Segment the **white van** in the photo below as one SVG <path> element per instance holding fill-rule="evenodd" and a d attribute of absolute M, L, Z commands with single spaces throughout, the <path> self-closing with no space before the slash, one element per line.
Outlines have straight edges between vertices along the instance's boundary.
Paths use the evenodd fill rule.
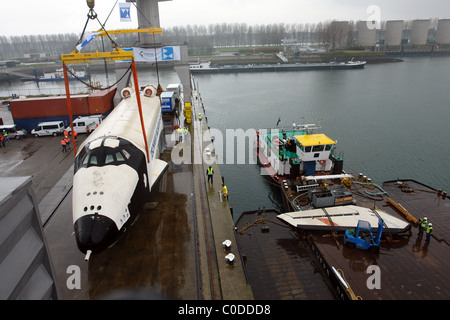
<path fill-rule="evenodd" d="M 86 133 L 86 127 L 89 126 L 91 132 L 99 125 L 101 124 L 102 120 L 102 115 L 94 115 L 90 116 L 82 117 L 81 116 L 76 118 L 73 122 L 73 126 L 74 130 L 78 133 Z M 71 135 L 71 126 L 68 126 L 65 130 Z"/>
<path fill-rule="evenodd" d="M 30 133 L 36 137 L 50 135 L 56 136 L 59 134 L 63 133 L 64 129 L 64 125 L 63 121 L 53 121 L 49 122 L 43 122 L 38 124 L 37 127 L 32 130 Z"/>

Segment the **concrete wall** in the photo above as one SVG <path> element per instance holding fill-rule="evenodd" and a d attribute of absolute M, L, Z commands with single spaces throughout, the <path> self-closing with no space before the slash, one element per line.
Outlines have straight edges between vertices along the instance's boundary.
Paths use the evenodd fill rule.
<path fill-rule="evenodd" d="M 385 44 L 386 45 L 400 45 L 401 43 L 403 27 L 403 20 L 392 20 L 386 22 Z"/>
<path fill-rule="evenodd" d="M 437 43 L 446 44 L 450 44 L 450 19 L 440 19 L 438 22 L 437 30 L 436 35 L 436 41 Z"/>
<path fill-rule="evenodd" d="M 376 28 L 370 29 L 367 26 L 367 21 L 359 21 L 357 25 L 358 33 L 358 39 L 357 44 L 363 46 L 371 46 L 375 45 L 376 41 Z"/>
<path fill-rule="evenodd" d="M 139 28 L 148 28 L 152 26 L 155 27 L 160 27 L 159 9 L 158 2 L 165 1 L 173 1 L 171 0 L 136 0 L 136 4 L 139 9 L 138 14 L 138 24 Z M 153 36 L 154 35 L 142 34 L 140 36 L 140 43 L 142 47 L 146 47 L 153 46 L 153 43 L 160 44 L 161 42 L 161 35 L 155 35 L 155 42 Z"/>
<path fill-rule="evenodd" d="M 411 32 L 410 44 L 420 45 L 425 44 L 426 44 L 427 41 L 430 24 L 430 20 L 426 20 L 413 20 Z"/>
<path fill-rule="evenodd" d="M 43 231 L 39 211 L 31 185 L 31 177 L 0 177 L 0 300 L 25 300 L 48 299 L 58 299 L 60 295 L 55 280 L 53 266 L 49 254 L 48 246 Z"/>

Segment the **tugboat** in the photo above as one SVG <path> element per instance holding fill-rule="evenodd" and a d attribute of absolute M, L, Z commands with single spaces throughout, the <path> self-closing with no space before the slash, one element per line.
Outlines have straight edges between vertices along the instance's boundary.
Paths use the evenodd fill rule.
<path fill-rule="evenodd" d="M 267 174 L 271 177 L 273 181 L 279 184 L 284 180 L 295 177 L 298 183 L 304 185 L 308 185 L 311 180 L 308 176 L 325 175 L 334 175 L 326 178 L 343 178 L 351 176 L 342 173 L 343 165 L 343 160 L 339 157 L 335 156 L 334 151 L 336 142 L 324 134 L 315 134 L 312 132 L 321 126 L 314 124 L 294 125 L 289 129 L 262 129 L 258 131 L 256 145 L 256 150 L 259 162 L 265 167 Z"/>

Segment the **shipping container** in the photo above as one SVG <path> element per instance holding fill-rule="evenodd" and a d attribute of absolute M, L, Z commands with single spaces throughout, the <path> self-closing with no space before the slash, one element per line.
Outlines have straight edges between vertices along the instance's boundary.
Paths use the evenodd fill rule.
<path fill-rule="evenodd" d="M 10 101 L 11 114 L 15 123 L 29 132 L 40 122 L 51 121 L 63 121 L 66 127 L 70 124 L 66 95 L 62 96 L 55 96 L 15 99 Z M 74 120 L 79 116 L 88 116 L 94 114 L 101 114 L 105 117 L 112 109 L 114 95 L 116 91 L 116 86 L 106 90 L 102 90 L 90 95 L 71 95 L 72 115 Z"/>
<path fill-rule="evenodd" d="M 14 119 L 41 118 L 54 117 L 61 117 L 68 116 L 67 100 L 66 96 L 51 96 L 47 97 L 25 98 L 11 100 L 10 102 L 11 114 Z M 89 114 L 88 95 L 75 95 L 71 97 L 72 111 L 73 115 L 82 115 Z"/>
<path fill-rule="evenodd" d="M 111 89 L 99 91 L 90 95 L 88 98 L 89 114 L 105 114 L 109 112 L 113 106 L 113 99 L 117 89 L 117 85 L 110 88 Z"/>

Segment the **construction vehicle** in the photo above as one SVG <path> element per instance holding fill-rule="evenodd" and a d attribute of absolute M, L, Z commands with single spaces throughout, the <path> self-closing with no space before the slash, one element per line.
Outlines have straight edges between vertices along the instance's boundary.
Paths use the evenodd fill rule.
<path fill-rule="evenodd" d="M 359 220 L 356 229 L 346 229 L 344 237 L 344 244 L 347 244 L 353 247 L 359 248 L 365 250 L 379 250 L 380 245 L 381 237 L 383 230 L 384 224 L 381 218 L 378 221 L 378 229 L 376 235 L 373 234 L 370 223 L 364 220 Z"/>

